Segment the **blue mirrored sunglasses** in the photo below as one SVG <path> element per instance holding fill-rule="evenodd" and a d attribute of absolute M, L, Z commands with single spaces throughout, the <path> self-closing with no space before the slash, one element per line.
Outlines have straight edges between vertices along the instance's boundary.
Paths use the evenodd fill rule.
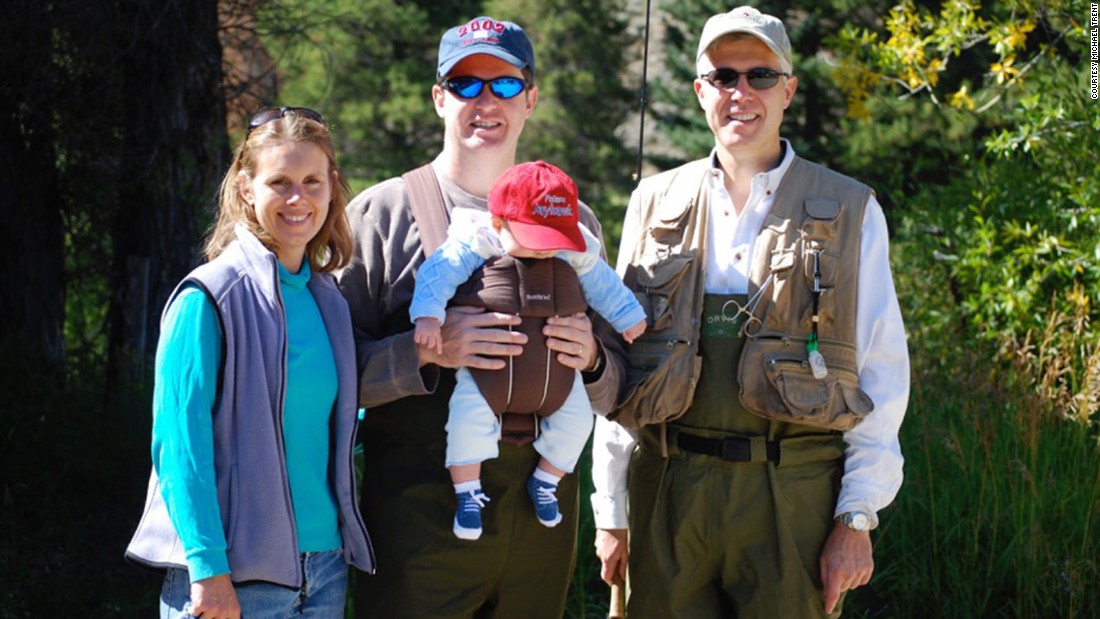
<path fill-rule="evenodd" d="M 482 93 L 484 86 L 488 83 L 490 91 L 497 97 L 503 99 L 510 99 L 515 97 L 525 90 L 528 86 L 527 82 L 522 78 L 507 76 L 494 78 L 487 80 L 471 76 L 458 76 L 447 78 L 441 81 L 440 85 L 458 97 L 464 99 L 474 99 Z"/>
<path fill-rule="evenodd" d="M 326 126 L 326 121 L 320 113 L 314 110 L 303 107 L 281 106 L 283 107 L 271 107 L 263 109 L 258 112 L 250 119 L 246 133 L 245 138 L 256 128 L 274 120 L 281 118 L 288 114 L 297 115 L 319 123 Z"/>

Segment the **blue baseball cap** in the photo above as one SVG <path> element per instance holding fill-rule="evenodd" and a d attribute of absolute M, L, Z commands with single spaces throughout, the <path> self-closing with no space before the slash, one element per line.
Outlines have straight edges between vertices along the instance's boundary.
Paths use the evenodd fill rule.
<path fill-rule="evenodd" d="M 465 24 L 449 29 L 443 36 L 440 42 L 437 72 L 437 79 L 443 79 L 459 61 L 467 57 L 476 54 L 487 54 L 505 61 L 520 69 L 529 69 L 533 76 L 535 69 L 535 62 L 532 44 L 523 29 L 514 23 L 482 16 L 474 19 Z"/>

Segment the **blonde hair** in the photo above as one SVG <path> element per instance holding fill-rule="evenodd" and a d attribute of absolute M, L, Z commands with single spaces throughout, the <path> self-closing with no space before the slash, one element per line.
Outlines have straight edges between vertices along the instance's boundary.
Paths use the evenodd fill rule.
<path fill-rule="evenodd" d="M 350 261 L 354 248 L 352 236 L 345 214 L 345 208 L 350 198 L 350 188 L 339 171 L 329 130 L 325 124 L 287 110 L 281 117 L 254 128 L 235 151 L 232 163 L 220 185 L 218 216 L 208 235 L 204 250 L 207 260 L 212 260 L 222 253 L 235 238 L 234 227 L 239 223 L 245 225 L 268 249 L 277 250 L 277 243 L 260 225 L 254 207 L 241 197 L 238 176 L 242 170 L 250 177 L 255 177 L 258 154 L 261 150 L 283 143 L 310 143 L 319 146 L 327 157 L 333 188 L 327 216 L 320 230 L 307 244 L 305 256 L 313 272 L 329 272 L 343 267 Z"/>

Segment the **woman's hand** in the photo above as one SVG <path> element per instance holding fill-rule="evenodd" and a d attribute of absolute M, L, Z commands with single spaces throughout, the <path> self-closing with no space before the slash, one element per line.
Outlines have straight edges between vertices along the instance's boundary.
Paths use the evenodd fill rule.
<path fill-rule="evenodd" d="M 229 574 L 219 575 L 193 582 L 190 589 L 191 603 L 190 612 L 192 616 L 204 619 L 241 619 L 241 609 L 232 583 Z"/>

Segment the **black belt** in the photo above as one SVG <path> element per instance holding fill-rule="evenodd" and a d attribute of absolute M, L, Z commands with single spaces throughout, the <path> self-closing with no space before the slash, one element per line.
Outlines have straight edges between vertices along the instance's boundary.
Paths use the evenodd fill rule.
<path fill-rule="evenodd" d="M 677 445 L 683 451 L 706 455 L 714 456 L 726 461 L 737 462 L 752 462 L 752 441 L 747 438 L 736 437 L 716 438 L 709 438 L 690 434 L 680 431 L 676 437 Z M 780 461 L 780 445 L 778 441 L 767 441 L 765 446 L 767 460 L 776 463 Z"/>

